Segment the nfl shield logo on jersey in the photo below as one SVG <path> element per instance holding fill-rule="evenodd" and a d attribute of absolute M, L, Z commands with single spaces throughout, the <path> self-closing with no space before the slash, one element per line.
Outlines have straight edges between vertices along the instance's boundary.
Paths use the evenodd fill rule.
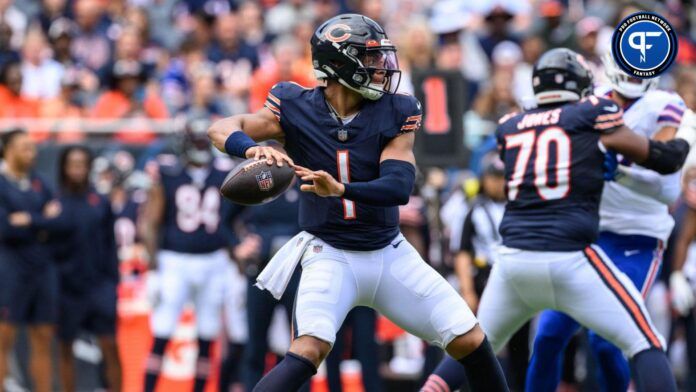
<path fill-rule="evenodd" d="M 272 175 L 270 171 L 265 170 L 255 176 L 260 190 L 263 191 L 270 191 L 273 186 L 273 180 Z"/>
<path fill-rule="evenodd" d="M 345 129 L 339 129 L 337 133 L 337 137 L 339 141 L 344 142 L 348 139 L 348 131 Z"/>

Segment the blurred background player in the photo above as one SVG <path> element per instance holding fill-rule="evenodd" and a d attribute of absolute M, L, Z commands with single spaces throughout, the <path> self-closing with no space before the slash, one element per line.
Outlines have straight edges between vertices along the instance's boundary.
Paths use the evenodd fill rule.
<path fill-rule="evenodd" d="M 157 281 L 155 289 L 156 298 L 151 319 L 154 342 L 148 359 L 145 380 L 145 392 L 151 392 L 155 389 L 162 365 L 163 355 L 185 305 L 190 301 L 194 303 L 198 340 L 198 353 L 195 376 L 194 391 L 202 392 L 210 373 L 211 344 L 220 332 L 222 317 L 221 309 L 223 296 L 225 271 L 230 260 L 228 248 L 235 239 L 231 229 L 233 205 L 221 198 L 219 188 L 231 167 L 227 159 L 214 159 L 210 143 L 206 136 L 208 120 L 195 118 L 188 121 L 182 135 L 181 160 L 171 156 L 160 156 L 158 177 L 150 192 L 145 206 L 140 234 L 148 249 L 152 268 L 156 271 Z"/>
<path fill-rule="evenodd" d="M 616 173 L 616 180 L 605 183 L 600 206 L 600 231 L 597 243 L 620 271 L 627 275 L 637 290 L 646 298 L 661 266 L 664 247 L 674 225 L 674 221 L 667 208 L 675 202 L 680 193 L 680 173 L 661 175 L 623 159 Z M 624 121 L 633 131 L 651 139 L 663 141 L 671 140 L 675 135 L 685 109 L 684 102 L 677 94 L 655 89 L 659 78 L 647 79 L 631 78 L 616 65 L 610 53 L 602 59 L 609 86 L 597 88 L 596 94 L 612 100 L 622 106 Z M 579 324 L 565 314 L 555 311 L 546 311 L 541 314 L 528 375 L 527 389 L 537 391 L 555 391 L 561 376 L 561 360 L 564 347 L 579 328 Z M 628 363 L 619 349 L 590 330 L 589 339 L 594 354 L 599 364 L 600 383 L 605 391 L 627 390 L 630 379 L 630 371 Z M 674 279 L 685 278 L 677 271 Z M 616 159 L 614 154 L 607 159 Z"/>
<path fill-rule="evenodd" d="M 670 342 L 680 335 L 678 330 L 682 329 L 685 336 L 687 367 L 685 386 L 687 390 L 696 390 L 696 311 L 695 307 L 696 273 L 696 224 L 696 167 L 692 166 L 684 171 L 682 197 L 675 209 L 674 215 L 677 225 L 671 239 L 672 243 L 665 254 L 665 260 L 671 260 L 671 264 L 665 264 L 665 269 L 671 268 L 669 282 L 671 306 L 676 314 L 670 329 Z M 685 275 L 686 279 L 682 279 Z"/>
<path fill-rule="evenodd" d="M 32 380 L 32 390 L 40 392 L 52 391 L 52 374 L 53 369 L 51 347 L 58 310 L 59 280 L 58 271 L 48 242 L 51 238 L 72 228 L 62 214 L 61 206 L 43 180 L 33 171 L 36 154 L 36 146 L 25 131 L 17 129 L 5 133 L 1 136 L 3 161 L 0 167 L 0 280 L 0 368 L 0 384 L 8 373 L 8 359 L 14 343 L 17 326 L 27 325 L 31 350 L 29 367 Z"/>
<path fill-rule="evenodd" d="M 75 374 L 73 344 L 82 329 L 95 335 L 102 353 L 107 385 L 110 391 L 121 391 L 121 370 L 118 350 L 116 345 L 117 287 L 119 280 L 119 267 L 114 236 L 114 218 L 110 201 L 106 196 L 99 195 L 89 182 L 92 165 L 92 153 L 86 147 L 72 146 L 64 149 L 59 158 L 59 200 L 63 208 L 63 212 L 72 224 L 72 231 L 56 242 L 56 258 L 60 267 L 60 308 L 58 328 L 58 336 L 61 342 L 60 369 L 63 391 L 78 391 Z"/>

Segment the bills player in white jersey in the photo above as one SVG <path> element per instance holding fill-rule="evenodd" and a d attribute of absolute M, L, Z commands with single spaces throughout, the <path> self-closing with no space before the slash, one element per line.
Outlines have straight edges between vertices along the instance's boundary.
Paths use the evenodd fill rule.
<path fill-rule="evenodd" d="M 626 274 L 645 298 L 659 271 L 665 243 L 674 225 L 674 221 L 667 209 L 680 195 L 680 173 L 663 175 L 609 155 L 607 166 L 612 169 L 618 164 L 613 180 L 605 183 L 600 206 L 600 235 L 597 243 L 622 272 Z M 595 94 L 611 99 L 623 107 L 625 124 L 635 132 L 656 140 L 666 141 L 673 138 L 682 119 L 685 108 L 683 100 L 675 93 L 656 89 L 657 79 L 637 79 L 629 77 L 615 63 L 610 53 L 602 59 L 610 86 L 597 89 Z M 580 326 L 577 322 L 565 314 L 555 311 L 547 311 L 541 314 L 532 357 L 528 371 L 526 390 L 541 391 L 555 391 L 560 379 L 560 366 L 563 349 Z M 600 383 L 605 391 L 626 391 L 630 380 L 630 369 L 627 361 L 617 347 L 590 331 L 590 343 L 600 366 Z M 680 271 L 675 271 L 671 280 L 686 280 Z"/>

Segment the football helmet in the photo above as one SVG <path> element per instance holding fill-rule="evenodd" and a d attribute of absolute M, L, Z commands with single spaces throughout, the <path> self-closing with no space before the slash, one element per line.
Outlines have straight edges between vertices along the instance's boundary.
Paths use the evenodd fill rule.
<path fill-rule="evenodd" d="M 644 79 L 632 77 L 619 68 L 612 56 L 611 53 L 606 53 L 602 58 L 602 62 L 604 66 L 604 72 L 608 79 L 613 90 L 617 92 L 626 98 L 633 99 L 639 98 L 651 89 L 655 88 L 659 82 L 659 77 Z"/>
<path fill-rule="evenodd" d="M 204 166 L 209 164 L 213 159 L 213 154 L 211 142 L 207 135 L 207 130 L 210 125 L 210 120 L 203 117 L 194 117 L 186 120 L 183 132 L 181 138 L 181 152 L 187 162 L 199 166 Z"/>
<path fill-rule="evenodd" d="M 373 20 L 365 16 L 357 14 L 342 14 L 328 20 L 318 27 L 311 39 L 312 60 L 316 78 L 322 80 L 331 79 L 336 80 L 344 86 L 359 93 L 366 99 L 375 100 L 381 98 L 384 93 L 391 94 L 396 93 L 400 80 L 401 72 L 398 65 L 395 46 L 391 42 L 381 26 Z"/>
<path fill-rule="evenodd" d="M 548 51 L 542 55 L 533 68 L 532 82 L 537 104 L 542 105 L 552 103 L 579 100 L 593 93 L 593 75 L 583 56 L 567 48 L 556 48 Z"/>
<path fill-rule="evenodd" d="M 129 151 L 123 150 L 117 150 L 113 151 L 106 151 L 94 159 L 92 166 L 91 177 L 91 181 L 94 185 L 98 193 L 104 194 L 108 194 L 116 187 L 121 186 L 126 179 L 133 171 L 135 167 L 135 158 Z"/>

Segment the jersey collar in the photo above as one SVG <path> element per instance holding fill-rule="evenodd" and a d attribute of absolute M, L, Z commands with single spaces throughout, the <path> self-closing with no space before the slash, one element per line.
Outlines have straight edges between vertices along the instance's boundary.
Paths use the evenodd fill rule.
<path fill-rule="evenodd" d="M 360 111 L 354 119 L 347 124 L 343 125 L 333 116 L 329 107 L 325 99 L 324 90 L 322 87 L 316 87 L 313 102 L 315 108 L 319 114 L 319 122 L 323 125 L 328 126 L 333 128 L 337 127 L 350 128 L 363 128 L 367 126 L 372 113 L 377 105 L 382 99 L 375 101 L 365 100 Z"/>

